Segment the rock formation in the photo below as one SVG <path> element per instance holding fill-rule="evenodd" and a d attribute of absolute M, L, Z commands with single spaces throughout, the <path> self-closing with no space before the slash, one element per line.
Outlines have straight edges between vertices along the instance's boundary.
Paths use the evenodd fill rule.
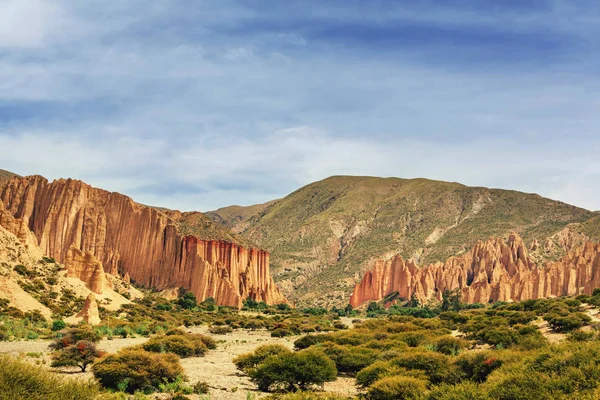
<path fill-rule="evenodd" d="M 74 317 L 76 318 L 80 318 L 87 323 L 91 325 L 98 325 L 101 321 L 95 295 L 91 292 L 86 299 L 84 305 L 83 309 Z"/>
<path fill-rule="evenodd" d="M 377 301 L 392 293 L 397 292 L 400 298 L 409 299 L 414 295 L 423 304 L 432 299 L 441 300 L 443 293 L 447 290 L 461 289 L 463 303 L 486 303 L 490 301 L 518 301 L 564 295 L 591 294 L 595 287 L 600 287 L 600 244 L 589 242 L 581 246 L 567 249 L 566 255 L 559 262 L 548 262 L 542 269 L 534 264 L 529 257 L 527 248 L 519 236 L 513 233 L 507 240 L 495 239 L 485 242 L 479 241 L 468 253 L 448 259 L 445 263 L 436 263 L 420 268 L 412 261 L 405 261 L 400 255 L 387 260 L 376 260 L 372 269 L 365 274 L 360 283 L 356 285 L 349 302 L 354 308 L 368 301 Z"/>
<path fill-rule="evenodd" d="M 116 276 L 127 274 L 138 284 L 159 289 L 181 287 L 193 292 L 200 301 L 211 296 L 220 304 L 239 307 L 247 296 L 270 304 L 286 301 L 272 280 L 269 270 L 269 253 L 256 249 L 247 249 L 230 242 L 215 240 L 204 240 L 194 236 L 180 234 L 175 221 L 157 209 L 136 203 L 127 196 L 98 189 L 76 180 L 62 179 L 51 182 L 40 176 L 23 177 L 16 177 L 4 184 L 0 196 L 0 202 L 15 220 L 21 221 L 33 234 L 39 246 L 45 254 L 65 264 L 71 276 L 84 280 L 92 291 L 100 294 L 105 286 L 104 271 Z"/>

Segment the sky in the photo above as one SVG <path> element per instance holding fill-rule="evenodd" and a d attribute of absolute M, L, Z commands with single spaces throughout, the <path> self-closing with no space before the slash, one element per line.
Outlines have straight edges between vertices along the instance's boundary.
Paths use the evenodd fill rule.
<path fill-rule="evenodd" d="M 600 211 L 600 2 L 593 0 L 405 0 L 336 0 L 324 1 L 268 0 L 126 0 L 1 0 L 0 5 L 0 168 L 24 175 L 77 178 L 98 187 L 127 194 L 142 203 L 184 210 L 209 210 L 233 204 L 248 205 L 279 198 L 311 182 L 333 175 L 363 175 L 410 178 L 420 177 L 529 192 Z"/>

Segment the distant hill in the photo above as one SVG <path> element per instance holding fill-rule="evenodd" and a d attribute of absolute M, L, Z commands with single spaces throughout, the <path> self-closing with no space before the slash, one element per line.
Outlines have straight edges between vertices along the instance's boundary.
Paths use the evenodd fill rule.
<path fill-rule="evenodd" d="M 421 179 L 408 179 L 344 176 L 335 176 L 308 185 L 271 204 L 251 207 L 228 207 L 208 214 L 215 220 L 221 218 L 225 226 L 237 226 L 239 232 L 253 242 L 270 251 L 272 272 L 275 279 L 291 299 L 307 304 L 321 302 L 325 304 L 346 302 L 355 282 L 359 279 L 369 260 L 400 254 L 406 258 L 412 258 L 421 263 L 440 261 L 467 250 L 478 240 L 505 236 L 514 230 L 529 244 L 535 239 L 542 241 L 568 226 L 592 236 L 600 236 L 600 216 L 590 211 L 537 195 L 514 191 L 465 186 L 461 184 Z"/>
<path fill-rule="evenodd" d="M 242 206 L 234 205 L 221 208 L 217 210 L 208 212 L 203 215 L 225 226 L 233 231 L 238 233 L 244 231 L 248 226 L 247 221 L 251 218 L 265 210 L 269 206 L 276 202 L 278 200 L 273 200 L 266 203 L 247 206 Z"/>

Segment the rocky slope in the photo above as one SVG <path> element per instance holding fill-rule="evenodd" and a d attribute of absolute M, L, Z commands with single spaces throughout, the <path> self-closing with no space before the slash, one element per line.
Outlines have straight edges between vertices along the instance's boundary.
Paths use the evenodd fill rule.
<path fill-rule="evenodd" d="M 16 177 L 4 183 L 0 195 L 1 202 L 12 217 L 31 232 L 43 253 L 65 264 L 71 276 L 87 282 L 92 290 L 104 285 L 104 271 L 114 276 L 128 276 L 138 284 L 161 290 L 174 287 L 181 287 L 191 291 L 201 300 L 212 296 L 220 304 L 238 307 L 247 296 L 270 304 L 285 301 L 269 275 L 269 253 L 253 248 L 248 249 L 224 240 L 207 240 L 181 232 L 177 221 L 184 217 L 172 211 L 170 216 L 158 209 L 138 204 L 127 196 L 98 189 L 76 180 L 62 179 L 50 183 L 40 175 L 22 178 Z M 210 231 L 216 234 L 224 228 L 216 227 Z M 200 229 L 201 224 L 196 224 L 195 229 Z"/>
<path fill-rule="evenodd" d="M 17 177 L 18 175 L 9 171 L 8 171 L 1 169 L 0 170 L 0 182 L 2 181 L 6 181 L 14 177 Z"/>
<path fill-rule="evenodd" d="M 406 261 L 399 255 L 386 260 L 375 260 L 373 268 L 366 273 L 359 284 L 355 287 L 349 303 L 355 308 L 368 301 L 378 301 L 392 295 L 406 300 L 415 297 L 424 305 L 431 300 L 441 300 L 444 292 L 459 289 L 462 293 L 462 301 L 469 303 L 486 303 L 492 301 L 517 301 L 566 295 L 591 294 L 594 288 L 600 287 L 600 244 L 591 242 L 576 246 L 563 242 L 567 252 L 560 261 L 548 262 L 543 266 L 537 266 L 530 257 L 526 245 L 518 235 L 512 233 L 507 240 L 495 239 L 484 242 L 480 241 L 468 252 L 460 256 L 450 258 L 444 263 L 436 263 L 419 268 L 413 260 Z M 551 251 L 555 242 L 546 242 L 545 251 Z M 564 235 L 555 239 L 564 239 Z"/>
<path fill-rule="evenodd" d="M 514 230 L 529 244 L 536 240 L 543 244 L 546 239 L 571 224 L 582 226 L 597 215 L 589 211 L 536 195 L 513 191 L 464 186 L 460 184 L 419 179 L 408 179 L 336 176 L 306 186 L 261 210 L 245 221 L 246 226 L 240 233 L 271 252 L 273 276 L 288 297 L 302 304 L 344 304 L 370 261 L 399 254 L 405 259 L 412 259 L 421 264 L 443 261 L 470 248 L 478 240 L 505 236 Z M 564 255 L 564 249 L 558 246 L 554 251 L 541 254 L 540 258 L 556 260 Z"/>

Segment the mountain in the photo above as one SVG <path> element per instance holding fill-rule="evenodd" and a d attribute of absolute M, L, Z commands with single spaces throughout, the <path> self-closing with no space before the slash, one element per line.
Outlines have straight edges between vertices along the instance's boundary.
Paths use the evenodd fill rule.
<path fill-rule="evenodd" d="M 269 274 L 269 254 L 263 250 L 243 247 L 235 241 L 237 236 L 199 213 L 184 213 L 144 206 L 121 194 L 94 188 L 78 180 L 61 179 L 50 182 L 41 176 L 14 177 L 0 184 L 0 205 L 20 234 L 39 247 L 45 255 L 65 264 L 70 276 L 92 283 L 92 287 L 101 286 L 106 273 L 111 276 L 128 278 L 140 285 L 157 289 L 183 288 L 194 293 L 200 301 L 212 296 L 219 304 L 239 307 L 247 296 L 268 303 L 277 303 L 285 301 Z"/>
<path fill-rule="evenodd" d="M 269 205 L 245 220 L 241 234 L 271 252 L 272 272 L 275 280 L 289 298 L 302 304 L 344 304 L 365 270 L 377 259 L 385 259 L 398 255 L 422 265 L 434 262 L 443 262 L 450 257 L 468 251 L 479 240 L 507 237 L 511 232 L 516 232 L 528 244 L 536 240 L 542 242 L 568 226 L 582 235 L 586 232 L 597 237 L 599 232 L 600 219 L 596 213 L 534 194 L 528 194 L 515 191 L 466 186 L 462 184 L 421 179 L 408 179 L 344 176 L 335 176 L 308 185 Z M 533 258 L 556 260 L 565 254 L 566 249 L 558 247 L 549 253 L 532 254 Z M 248 210 L 237 210 L 239 216 Z"/>
<path fill-rule="evenodd" d="M 208 212 L 204 214 L 205 216 L 237 233 L 243 232 L 248 226 L 250 219 L 256 215 L 262 212 L 269 206 L 278 200 L 273 200 L 265 203 L 248 206 L 242 206 L 234 205 L 221 208 L 217 210 Z"/>

